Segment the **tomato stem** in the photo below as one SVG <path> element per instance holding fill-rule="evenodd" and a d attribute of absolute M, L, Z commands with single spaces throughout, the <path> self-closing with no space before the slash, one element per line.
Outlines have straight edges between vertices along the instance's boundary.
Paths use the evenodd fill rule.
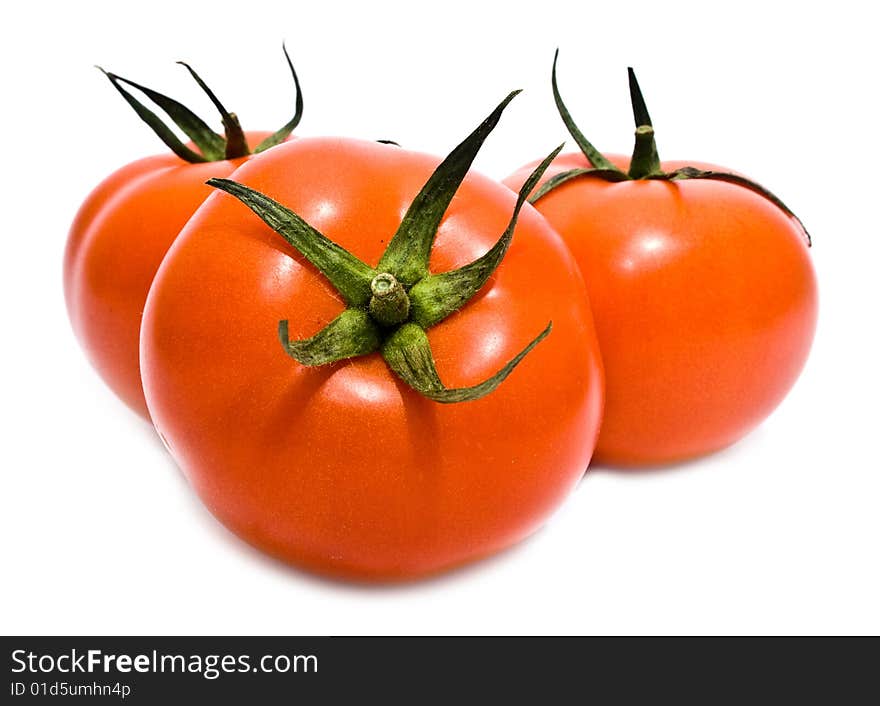
<path fill-rule="evenodd" d="M 628 173 L 632 179 L 642 179 L 662 172 L 654 137 L 654 129 L 649 125 L 638 126 L 635 132 L 635 144 Z"/>
<path fill-rule="evenodd" d="M 380 273 L 375 276 L 371 283 L 372 296 L 369 303 L 369 311 L 373 318 L 382 326 L 389 327 L 399 324 L 407 320 L 410 312 L 410 300 L 404 288 L 391 273 Z"/>
<path fill-rule="evenodd" d="M 631 103 L 636 130 L 635 135 L 635 143 L 628 174 L 632 179 L 640 179 L 661 174 L 662 170 L 654 135 L 653 125 L 641 90 L 633 68 L 628 66 L 628 77 Z"/>

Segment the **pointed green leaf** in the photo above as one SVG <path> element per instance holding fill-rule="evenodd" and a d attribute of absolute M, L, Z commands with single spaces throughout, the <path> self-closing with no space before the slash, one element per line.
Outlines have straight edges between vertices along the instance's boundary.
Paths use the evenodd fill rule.
<path fill-rule="evenodd" d="M 635 127 L 646 126 L 652 126 L 652 122 L 644 99 L 634 71 L 632 67 L 628 67 L 629 88 L 635 124 Z"/>
<path fill-rule="evenodd" d="M 432 400 L 442 403 L 452 403 L 476 400 L 494 391 L 509 375 L 528 353 L 551 332 L 552 322 L 516 356 L 494 375 L 481 383 L 470 387 L 449 389 L 444 386 L 437 373 L 429 341 L 424 329 L 413 323 L 405 323 L 391 335 L 382 346 L 382 354 L 391 369 L 406 383 L 415 390 Z"/>
<path fill-rule="evenodd" d="M 352 254 L 326 237 L 307 223 L 295 213 L 269 197 L 242 184 L 226 179 L 211 178 L 207 184 L 233 195 L 249 208 L 293 247 L 325 276 L 350 306 L 365 308 L 368 304 L 371 296 L 370 284 L 376 272 Z"/>
<path fill-rule="evenodd" d="M 520 189 L 517 201 L 507 227 L 501 237 L 487 253 L 469 264 L 455 270 L 436 275 L 429 275 L 415 284 L 410 291 L 411 313 L 412 320 L 424 328 L 428 328 L 438 323 L 465 305 L 482 287 L 504 258 L 511 242 L 519 214 L 527 198 L 550 164 L 560 152 L 564 145 L 560 145 L 538 165 Z"/>
<path fill-rule="evenodd" d="M 554 99 L 561 117 L 566 127 L 580 149 L 592 166 L 599 169 L 611 171 L 620 171 L 616 166 L 596 149 L 581 132 L 573 120 L 558 91 L 556 71 L 559 50 L 557 49 L 554 57 L 551 80 Z"/>
<path fill-rule="evenodd" d="M 440 164 L 413 201 L 379 263 L 378 271 L 392 273 L 404 286 L 411 286 L 428 273 L 428 262 L 436 233 L 443 216 L 484 141 L 497 124 L 504 109 L 520 91 L 514 91 L 508 95 L 488 117 Z"/>
<path fill-rule="evenodd" d="M 575 168 L 555 175 L 549 179 L 529 198 L 529 202 L 533 204 L 556 188 L 574 179 L 585 176 L 595 176 L 612 183 L 630 180 L 628 176 L 619 170 L 611 170 L 591 168 Z"/>
<path fill-rule="evenodd" d="M 732 173 L 698 169 L 693 167 L 684 167 L 668 174 L 667 178 L 672 180 L 702 179 L 723 181 L 749 189 L 770 201 L 796 222 L 804 232 L 808 248 L 813 244 L 810 234 L 798 216 L 777 196 L 761 185 L 745 177 Z"/>
<path fill-rule="evenodd" d="M 210 161 L 205 156 L 201 155 L 187 147 L 158 116 L 139 101 L 129 92 L 122 87 L 121 82 L 125 82 L 143 91 L 142 87 L 105 70 L 99 66 L 98 68 L 109 79 L 111 83 L 140 117 L 154 132 L 171 151 L 186 162 L 195 163 Z"/>
<path fill-rule="evenodd" d="M 235 159 L 250 154 L 246 138 L 237 116 L 227 110 L 212 91 L 190 65 L 182 61 L 176 62 L 185 67 L 200 87 L 206 94 L 220 114 L 226 135 L 225 146 L 225 159 Z"/>
<path fill-rule="evenodd" d="M 278 333 L 282 346 L 289 355 L 304 365 L 317 366 L 368 354 L 378 350 L 381 343 L 381 336 L 378 328 L 367 313 L 359 309 L 347 309 L 319 332 L 308 339 L 290 341 L 288 333 L 288 320 L 279 321 Z"/>
<path fill-rule="evenodd" d="M 199 117 L 185 106 L 177 101 L 145 86 L 114 74 L 109 74 L 105 74 L 140 91 L 165 112 L 177 126 L 183 132 L 193 141 L 207 160 L 214 161 L 224 158 L 225 142 L 223 137 L 217 134 Z"/>
<path fill-rule="evenodd" d="M 253 153 L 259 153 L 279 144 L 285 140 L 292 132 L 300 122 L 303 110 L 303 100 L 299 80 L 285 45 L 283 43 L 282 48 L 293 78 L 296 93 L 295 104 L 295 111 L 292 119 L 281 128 L 271 135 L 267 137 L 256 146 Z"/>

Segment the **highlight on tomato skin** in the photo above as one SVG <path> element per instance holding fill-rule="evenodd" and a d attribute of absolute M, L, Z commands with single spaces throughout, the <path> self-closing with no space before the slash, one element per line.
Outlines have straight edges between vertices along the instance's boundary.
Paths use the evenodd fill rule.
<path fill-rule="evenodd" d="M 211 184 L 218 189 L 188 222 L 158 272 L 146 303 L 141 340 L 142 375 L 151 416 L 196 492 L 214 515 L 242 539 L 289 564 L 340 579 L 373 582 L 409 580 L 435 574 L 498 552 L 532 533 L 567 496 L 587 467 L 597 438 L 603 399 L 602 366 L 583 280 L 567 248 L 540 214 L 507 188 L 468 169 L 477 151 L 513 94 L 444 160 L 392 146 L 343 138 L 305 138 L 277 147 Z"/>
<path fill-rule="evenodd" d="M 302 114 L 302 98 L 297 77 L 285 48 L 284 52 L 296 91 L 294 117 L 277 131 L 245 131 L 191 67 L 185 67 L 219 110 L 225 135 L 217 134 L 200 118 L 178 102 L 154 90 L 102 69 L 114 89 L 169 149 L 166 153 L 147 157 L 125 165 L 106 178 L 87 197 L 75 217 L 68 235 L 63 264 L 65 301 L 72 328 L 90 362 L 113 392 L 140 416 L 149 419 L 140 378 L 138 345 L 140 322 L 149 287 L 160 264 L 180 230 L 212 190 L 204 183 L 211 177 L 226 177 L 250 157 L 290 138 Z M 142 93 L 190 139 L 186 143 L 131 91 Z"/>
<path fill-rule="evenodd" d="M 580 133 L 559 92 L 554 59 L 552 83 L 559 112 L 581 151 L 559 155 L 545 172 L 531 200 L 567 243 L 581 270 L 588 289 L 606 373 L 606 406 L 594 462 L 623 468 L 661 466 L 711 453 L 736 442 L 763 421 L 783 400 L 804 367 L 814 337 L 818 313 L 817 282 L 809 251 L 810 238 L 800 221 L 776 195 L 739 172 L 706 163 L 659 160 L 650 116 L 633 71 L 628 72 L 637 132 L 633 156 L 603 155 Z M 533 167 L 531 162 L 503 181 L 510 189 L 518 189 Z"/>

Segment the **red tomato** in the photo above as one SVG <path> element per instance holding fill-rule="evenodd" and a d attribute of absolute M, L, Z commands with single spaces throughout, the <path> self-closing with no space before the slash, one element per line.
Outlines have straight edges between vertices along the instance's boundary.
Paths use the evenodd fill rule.
<path fill-rule="evenodd" d="M 68 313 L 75 333 L 92 364 L 112 390 L 129 406 L 144 417 L 148 416 L 139 374 L 138 345 L 141 315 L 152 280 L 166 252 L 185 223 L 212 190 L 204 182 L 211 177 L 230 175 L 248 156 L 233 160 L 189 164 L 172 153 L 148 157 L 129 164 L 112 174 L 91 193 L 80 209 L 71 228 L 64 257 L 64 282 Z M 270 133 L 250 132 L 247 137 L 254 145 Z"/>
<path fill-rule="evenodd" d="M 735 442 L 762 421 L 782 400 L 803 368 L 813 339 L 817 315 L 817 288 L 804 231 L 794 220 L 767 199 L 742 186 L 720 181 L 696 180 L 674 181 L 636 180 L 613 183 L 589 175 L 565 183 L 537 201 L 536 206 L 567 242 L 583 273 L 589 293 L 605 367 L 607 390 L 605 413 L 595 457 L 598 462 L 625 467 L 668 463 L 715 451 Z M 580 153 L 560 156 L 545 174 L 544 181 L 559 172 L 591 166 Z M 527 165 L 503 182 L 516 190 L 531 171 Z M 712 167 L 691 162 L 662 162 L 662 170 L 668 173 L 687 165 L 708 169 Z M 630 160 L 611 159 L 626 170 Z"/>
<path fill-rule="evenodd" d="M 298 123 L 302 112 L 302 99 L 298 79 L 285 48 L 284 53 L 296 87 L 296 111 L 291 121 L 274 133 L 259 131 L 243 132 L 234 114 L 229 114 L 192 68 L 185 66 L 221 114 L 226 135 L 221 137 L 184 106 L 157 92 L 111 73 L 104 73 L 138 115 L 174 153 L 148 157 L 126 165 L 108 177 L 87 198 L 72 223 L 64 258 L 64 287 L 69 317 L 74 331 L 94 367 L 112 390 L 141 416 L 149 418 L 139 374 L 138 345 L 140 322 L 149 287 L 162 259 L 183 225 L 212 190 L 204 183 L 209 178 L 227 176 L 251 156 L 250 149 L 259 152 L 286 138 Z M 136 88 L 154 102 L 195 144 L 184 145 L 158 116 L 144 106 L 125 86 Z"/>
<path fill-rule="evenodd" d="M 320 330 L 344 310 L 340 297 L 316 269 L 233 197 L 218 193 L 207 200 L 182 231 L 157 274 L 145 310 L 141 342 L 141 365 L 150 413 L 170 450 L 207 506 L 230 530 L 272 555 L 314 571 L 359 580 L 402 579 L 436 572 L 495 552 L 530 534 L 562 500 L 587 467 L 598 430 L 602 401 L 601 364 L 583 282 L 567 249 L 542 217 L 526 205 L 505 260 L 476 297 L 428 332 L 441 379 L 449 385 L 470 385 L 494 373 L 552 319 L 553 331 L 494 392 L 475 401 L 439 405 L 405 385 L 376 353 L 321 367 L 306 367 L 288 356 L 277 340 L 278 320 L 289 319 L 291 336 L 306 337 Z M 438 164 L 436 159 L 395 147 L 352 140 L 307 138 L 272 149 L 237 169 L 232 178 L 272 197 L 370 266 L 375 266 L 420 188 Z M 459 267 L 488 251 L 504 230 L 515 202 L 509 190 L 472 172 L 464 180 L 442 220 L 429 261 L 433 274 Z"/>

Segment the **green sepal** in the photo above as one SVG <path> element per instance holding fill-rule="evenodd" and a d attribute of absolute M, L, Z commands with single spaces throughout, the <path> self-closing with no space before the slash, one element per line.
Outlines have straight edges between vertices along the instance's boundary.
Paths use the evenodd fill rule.
<path fill-rule="evenodd" d="M 722 181 L 746 188 L 765 198 L 782 210 L 786 215 L 794 220 L 804 232 L 808 248 L 813 244 L 810 234 L 799 217 L 776 195 L 761 185 L 745 177 L 733 173 L 710 170 L 703 170 L 693 167 L 684 167 L 667 174 L 662 177 L 673 181 L 678 180 L 701 179 Z"/>
<path fill-rule="evenodd" d="M 553 95 L 559 113 L 567 129 L 590 164 L 597 169 L 620 172 L 619 168 L 609 160 L 596 148 L 586 138 L 574 122 L 560 95 L 558 88 L 556 70 L 559 51 L 557 48 L 554 57 L 551 79 Z"/>
<path fill-rule="evenodd" d="M 556 188 L 574 179 L 586 176 L 595 176 L 612 183 L 631 180 L 628 175 L 619 170 L 612 170 L 592 168 L 576 168 L 556 174 L 539 187 L 529 199 L 529 203 L 533 204 Z"/>
<path fill-rule="evenodd" d="M 428 262 L 436 233 L 443 216 L 484 141 L 497 124 L 504 109 L 520 91 L 514 91 L 509 94 L 477 128 L 443 160 L 412 202 L 379 263 L 376 271 L 392 273 L 404 286 L 409 287 L 428 274 Z"/>
<path fill-rule="evenodd" d="M 226 109 L 213 92 L 190 65 L 182 61 L 176 62 L 185 67 L 200 87 L 206 94 L 220 114 L 225 133 L 225 159 L 236 159 L 250 154 L 250 152 L 244 132 L 237 116 Z"/>
<path fill-rule="evenodd" d="M 438 323 L 462 307 L 477 293 L 500 264 L 506 254 L 512 239 L 519 214 L 527 198 L 550 164 L 564 147 L 563 143 L 547 156 L 534 170 L 520 189 L 513 213 L 506 229 L 500 238 L 487 253 L 471 263 L 455 270 L 425 277 L 414 285 L 409 293 L 412 320 L 424 328 L 428 328 Z"/>
<path fill-rule="evenodd" d="M 573 169 L 556 175 L 543 184 L 529 200 L 533 204 L 556 188 L 569 181 L 583 176 L 594 175 L 611 182 L 632 179 L 666 180 L 671 181 L 693 179 L 719 180 L 747 188 L 770 201 L 796 222 L 803 231 L 809 248 L 812 244 L 811 236 L 798 216 L 778 197 L 760 184 L 737 174 L 712 170 L 705 170 L 688 166 L 667 173 L 663 172 L 656 144 L 652 121 L 634 71 L 630 66 L 628 70 L 629 87 L 634 120 L 636 125 L 636 140 L 628 172 L 624 173 L 612 165 L 612 169 Z M 553 61 L 552 84 L 554 96 L 563 121 L 589 162 L 595 167 L 601 166 L 597 160 L 610 164 L 583 136 L 573 122 L 558 92 L 556 77 L 557 50 Z"/>
<path fill-rule="evenodd" d="M 251 210 L 321 272 L 349 305 L 348 309 L 313 337 L 291 342 L 287 320 L 279 322 L 278 335 L 285 352 L 305 365 L 320 365 L 380 351 L 390 368 L 414 390 L 437 402 L 450 403 L 479 399 L 493 391 L 534 347 L 549 334 L 552 323 L 522 351 L 493 376 L 474 387 L 447 389 L 437 375 L 425 328 L 412 320 L 411 293 L 419 300 L 418 278 L 409 289 L 390 269 L 373 269 L 313 228 L 294 212 L 267 196 L 233 180 L 214 178 L 206 183 L 234 196 Z M 512 93 L 480 127 L 436 170 L 407 213 L 416 234 L 432 221 L 435 230 L 482 142 L 494 126 L 502 110 L 516 93 Z M 443 287 L 444 276 L 439 275 L 434 287 L 443 294 L 431 298 L 440 307 L 420 318 L 431 325 L 463 305 L 479 290 L 504 257 L 521 210 L 529 194 L 560 150 L 561 146 L 541 163 L 523 185 L 507 228 L 490 253 L 450 275 L 448 282 L 457 280 L 462 292 Z M 426 239 L 395 238 L 403 231 L 399 229 L 388 248 L 396 251 L 397 257 L 390 259 L 406 271 L 423 273 L 422 277 L 430 277 L 427 266 L 435 234 Z M 432 199 L 443 203 L 439 209 Z M 413 260 L 418 266 L 408 267 Z"/>
<path fill-rule="evenodd" d="M 440 379 L 436 369 L 429 341 L 424 329 L 411 321 L 402 325 L 386 340 L 381 349 L 383 357 L 389 366 L 405 383 L 428 398 L 440 403 L 454 403 L 477 400 L 491 393 L 505 380 L 528 353 L 549 334 L 552 328 L 552 322 L 516 356 L 495 374 L 486 380 L 474 386 L 462 388 L 447 388 Z"/>
<path fill-rule="evenodd" d="M 369 354 L 378 350 L 381 344 L 381 337 L 379 329 L 368 314 L 362 310 L 352 308 L 346 310 L 315 335 L 307 339 L 290 341 L 288 331 L 288 320 L 279 321 L 278 332 L 279 338 L 284 349 L 291 357 L 306 366 L 317 366 Z"/>
<path fill-rule="evenodd" d="M 279 144 L 287 138 L 297 126 L 301 120 L 303 109 L 303 101 L 300 83 L 292 62 L 285 45 L 283 43 L 282 48 L 293 79 L 296 93 L 295 104 L 295 111 L 291 120 L 274 133 L 267 137 L 256 146 L 253 153 L 259 153 Z"/>
<path fill-rule="evenodd" d="M 244 185 L 228 179 L 212 178 L 206 184 L 231 194 L 249 208 L 322 273 L 342 296 L 349 306 L 366 308 L 372 295 L 370 285 L 377 272 L 342 247 L 332 241 L 311 226 L 295 213 L 269 197 Z"/>
<path fill-rule="evenodd" d="M 628 76 L 630 95 L 633 112 L 635 127 L 646 126 L 653 126 L 645 101 L 633 68 L 628 66 Z"/>
<path fill-rule="evenodd" d="M 187 147 L 160 118 L 121 86 L 122 81 L 143 92 L 159 105 L 203 151 L 211 152 L 208 138 L 200 134 L 197 141 L 189 131 L 198 123 L 205 124 L 180 104 L 147 88 L 105 70 L 101 66 L 97 67 L 109 79 L 111 83 L 138 115 L 154 132 L 171 151 L 186 162 L 197 163 L 210 161 L 210 156 L 200 154 Z M 183 118 L 183 125 L 177 122 L 178 118 Z M 180 106 L 184 111 L 178 111 L 176 106 Z M 206 127 L 207 132 L 212 132 Z"/>

